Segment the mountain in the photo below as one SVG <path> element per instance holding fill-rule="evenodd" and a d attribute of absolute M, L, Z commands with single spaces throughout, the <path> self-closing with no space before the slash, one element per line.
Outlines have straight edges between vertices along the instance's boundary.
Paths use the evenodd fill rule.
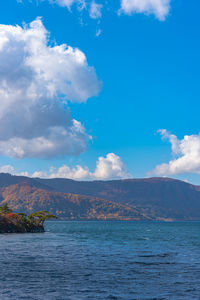
<path fill-rule="evenodd" d="M 167 178 L 148 178 L 146 179 L 132 179 L 124 180 L 104 181 L 82 182 L 65 179 L 37 179 L 40 183 L 44 183 L 50 187 L 60 191 L 74 193 L 75 191 L 80 194 L 98 197 L 119 203 L 122 203 L 137 209 L 150 218 L 155 219 L 173 219 L 200 220 L 200 187 L 178 180 Z"/>
<path fill-rule="evenodd" d="M 96 197 L 74 194 L 57 192 L 43 189 L 29 185 L 28 183 L 23 181 L 23 182 L 11 185 L 0 189 L 1 197 L 1 205 L 7 203 L 12 210 L 29 214 L 36 211 L 42 210 L 46 210 L 53 214 L 57 215 L 60 219 L 81 220 L 90 220 L 107 219 L 111 220 L 115 219 L 120 220 L 144 220 L 147 218 L 144 216 L 135 209 L 125 205 L 102 199 Z"/>
<path fill-rule="evenodd" d="M 20 176 L 14 176 L 0 173 L 0 199 L 1 203 L 7 203 L 14 209 L 18 211 L 29 212 L 42 209 L 46 209 L 64 219 L 95 219 L 146 220 L 200 220 L 200 187 L 178 180 L 167 178 L 130 179 L 124 180 L 102 181 L 76 181 L 69 179 L 55 178 L 57 179 L 49 179 L 31 178 Z"/>

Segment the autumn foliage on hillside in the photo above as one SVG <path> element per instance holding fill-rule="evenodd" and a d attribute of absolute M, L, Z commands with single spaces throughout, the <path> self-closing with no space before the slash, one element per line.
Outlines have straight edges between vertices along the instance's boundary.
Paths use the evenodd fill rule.
<path fill-rule="evenodd" d="M 25 213 L 31 213 L 38 210 L 48 210 L 52 214 L 58 215 L 59 219 L 72 220 L 111 220 L 115 219 L 122 220 L 133 220 L 146 219 L 143 215 L 139 214 L 138 211 L 133 208 L 107 200 L 95 197 L 66 193 L 56 192 L 40 189 L 23 183 L 14 185 L 1 189 L 2 200 L 1 204 L 7 203 L 14 211 L 21 211 Z"/>
<path fill-rule="evenodd" d="M 200 187 L 178 180 L 167 178 L 153 178 L 135 179 L 102 181 L 76 181 L 69 179 L 60 178 L 50 179 L 30 178 L 23 176 L 17 176 L 0 173 L 0 205 L 8 204 L 13 211 L 20 211 L 27 214 L 30 214 L 36 211 L 46 210 L 64 220 L 157 220 L 161 221 L 180 220 L 200 220 Z"/>

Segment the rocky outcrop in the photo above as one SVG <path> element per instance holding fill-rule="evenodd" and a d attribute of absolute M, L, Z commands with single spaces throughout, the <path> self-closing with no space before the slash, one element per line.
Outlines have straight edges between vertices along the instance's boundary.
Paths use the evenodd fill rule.
<path fill-rule="evenodd" d="M 30 232 L 33 233 L 40 232 L 44 232 L 44 227 L 42 226 L 34 226 L 36 225 L 28 226 L 30 225 L 26 223 L 22 223 L 19 221 L 14 221 L 10 218 L 6 216 L 0 215 L 0 233 L 26 233 Z"/>
<path fill-rule="evenodd" d="M 33 232 L 31 233 L 40 232 L 44 232 L 44 226 L 34 226 L 36 225 L 29 226 L 28 224 L 15 221 L 14 221 L 8 217 L 0 215 L 0 233 L 20 233 Z"/>

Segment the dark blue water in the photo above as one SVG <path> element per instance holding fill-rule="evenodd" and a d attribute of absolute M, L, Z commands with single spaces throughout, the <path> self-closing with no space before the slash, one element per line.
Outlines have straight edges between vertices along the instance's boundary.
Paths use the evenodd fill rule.
<path fill-rule="evenodd" d="M 200 222 L 163 223 L 151 222 L 47 222 L 46 227 L 47 233 L 33 234 L 14 234 L 0 235 L 0 300 L 44 299 L 51 300 L 114 299 L 200 299 Z"/>

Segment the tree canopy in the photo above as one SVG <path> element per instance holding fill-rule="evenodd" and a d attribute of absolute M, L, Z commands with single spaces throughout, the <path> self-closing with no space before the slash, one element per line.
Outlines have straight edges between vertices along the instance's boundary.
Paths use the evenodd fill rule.
<path fill-rule="evenodd" d="M 28 216 L 28 220 L 34 222 L 40 226 L 42 226 L 45 220 L 54 218 L 58 218 L 55 215 L 51 214 L 47 211 L 45 210 L 41 210 L 43 211 L 40 211 L 33 213 Z"/>
<path fill-rule="evenodd" d="M 12 211 L 9 207 L 7 203 L 2 206 L 0 206 L 0 213 L 7 214 L 12 213 Z"/>
<path fill-rule="evenodd" d="M 30 230 L 35 230 L 35 228 L 39 228 L 43 230 L 44 230 L 43 225 L 46 219 L 58 218 L 56 216 L 45 210 L 39 211 L 31 214 L 27 216 L 26 214 L 22 213 L 13 213 L 12 209 L 9 208 L 8 204 L 3 204 L 5 205 L 0 206 L 0 215 L 2 215 L 8 220 L 14 224 L 14 225 L 19 226 L 25 229 L 25 232 L 33 232 Z"/>

